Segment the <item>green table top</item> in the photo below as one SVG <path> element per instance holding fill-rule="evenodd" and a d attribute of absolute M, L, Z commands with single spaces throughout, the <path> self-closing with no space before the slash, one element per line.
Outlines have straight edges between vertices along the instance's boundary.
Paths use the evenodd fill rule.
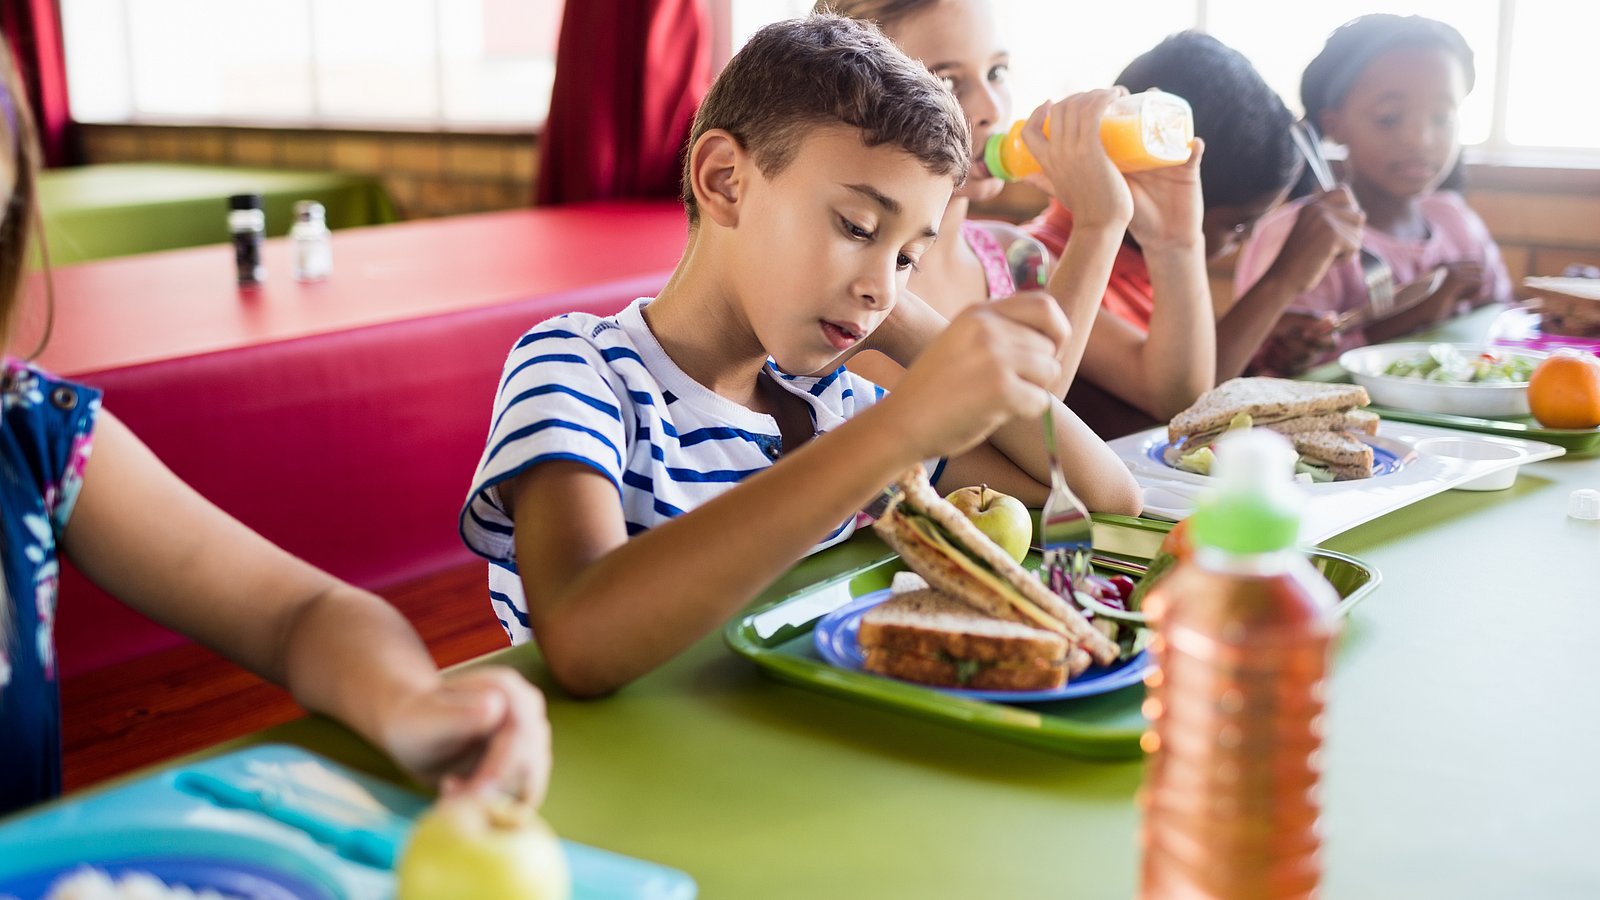
<path fill-rule="evenodd" d="M 1600 486 L 1600 459 L 1531 464 L 1511 490 L 1495 493 L 1446 492 L 1346 533 L 1328 544 L 1378 566 L 1385 583 L 1351 615 L 1340 642 L 1331 698 L 1325 774 L 1326 898 L 1592 896 L 1600 891 L 1600 857 L 1590 846 L 1600 827 L 1600 781 L 1594 765 L 1600 732 L 1592 689 L 1600 683 L 1600 524 L 1568 520 L 1563 513 L 1571 489 Z M 710 635 L 677 660 L 609 699 L 582 703 L 549 693 L 557 767 L 545 814 L 565 837 L 681 868 L 699 880 L 703 897 L 1131 897 L 1136 883 L 1139 763 L 1085 763 L 767 680 Z M 297 743 L 370 771 L 393 772 L 374 752 L 325 719 L 305 719 L 208 752 L 269 740 Z M 803 562 L 769 591 L 772 598 L 864 561 L 877 547 L 864 536 Z M 494 654 L 549 687 L 532 647 Z"/>
<path fill-rule="evenodd" d="M 226 197 L 239 193 L 262 193 L 269 236 L 286 234 L 292 222 L 293 204 L 299 200 L 315 200 L 325 205 L 329 227 L 338 228 L 397 221 L 395 210 L 380 180 L 375 177 L 349 173 L 261 169 L 168 163 L 118 163 L 47 170 L 42 173 L 39 194 L 46 239 L 52 265 L 228 241 Z"/>

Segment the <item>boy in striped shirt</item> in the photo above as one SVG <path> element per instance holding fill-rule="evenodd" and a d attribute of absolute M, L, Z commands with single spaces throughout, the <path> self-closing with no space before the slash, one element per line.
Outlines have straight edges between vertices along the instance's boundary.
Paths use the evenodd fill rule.
<path fill-rule="evenodd" d="M 830 15 L 770 25 L 754 36 L 718 77 L 697 114 L 685 163 L 684 199 L 690 222 L 689 246 L 659 296 L 636 301 L 615 317 L 564 314 L 532 328 L 513 348 L 499 389 L 486 448 L 460 519 L 463 538 L 490 562 L 491 605 L 515 643 L 535 637 L 555 678 L 573 695 L 610 693 L 675 655 L 715 628 L 805 553 L 849 537 L 856 515 L 894 476 L 919 460 L 936 459 L 934 481 L 943 489 L 982 482 L 1038 504 L 1049 480 L 1037 417 L 1050 402 L 1075 490 L 1093 510 L 1136 514 L 1139 490 L 1119 459 L 1043 388 L 1061 373 L 1068 325 L 1050 295 L 1034 292 L 970 309 L 949 324 L 903 290 L 910 270 L 933 241 L 946 204 L 970 165 L 967 126 L 951 94 L 871 27 Z M 910 369 L 893 395 L 842 368 L 846 357 L 869 344 Z"/>

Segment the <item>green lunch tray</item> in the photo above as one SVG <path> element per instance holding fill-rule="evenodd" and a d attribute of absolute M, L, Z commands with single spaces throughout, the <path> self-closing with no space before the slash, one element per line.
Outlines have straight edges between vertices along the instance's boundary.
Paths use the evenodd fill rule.
<path fill-rule="evenodd" d="M 1478 432 L 1512 438 L 1534 440 L 1563 447 L 1569 457 L 1588 456 L 1600 452 L 1600 428 L 1578 429 L 1557 429 L 1544 427 L 1530 416 L 1494 419 L 1423 411 L 1405 410 L 1371 404 L 1368 409 L 1386 419 Z"/>
<path fill-rule="evenodd" d="M 1530 416 L 1491 418 L 1402 409 L 1373 404 L 1365 408 L 1385 419 L 1543 442 L 1565 448 L 1567 458 L 1590 456 L 1600 452 L 1600 428 L 1578 429 L 1557 429 L 1544 427 Z M 1335 364 L 1330 364 L 1298 376 L 1309 381 L 1352 383 L 1350 375 Z"/>
<path fill-rule="evenodd" d="M 857 597 L 889 587 L 894 574 L 907 568 L 885 547 L 859 565 L 750 610 L 727 625 L 723 636 L 729 647 L 778 679 L 1072 756 L 1095 759 L 1128 759 L 1140 755 L 1139 739 L 1148 724 L 1140 710 L 1145 693 L 1142 684 L 1094 696 L 1026 705 L 997 703 L 956 696 L 937 689 L 836 667 L 824 662 L 814 649 L 812 631 L 818 620 Z M 1094 516 L 1095 567 L 1104 572 L 1141 576 L 1173 523 L 1128 517 Z M 1374 591 L 1382 578 L 1377 570 L 1357 558 L 1324 549 L 1312 549 L 1308 557 L 1342 597 L 1336 612 L 1341 615 Z M 1035 569 L 1039 562 L 1037 552 L 1025 564 Z M 851 541 L 877 541 L 874 536 L 864 535 Z"/>

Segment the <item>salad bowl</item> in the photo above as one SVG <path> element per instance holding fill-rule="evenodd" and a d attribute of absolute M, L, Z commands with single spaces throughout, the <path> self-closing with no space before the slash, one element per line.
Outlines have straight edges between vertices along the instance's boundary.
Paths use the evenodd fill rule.
<path fill-rule="evenodd" d="M 1366 388 L 1374 404 L 1405 410 L 1469 416 L 1528 416 L 1527 385 L 1530 373 L 1547 354 L 1536 351 L 1495 347 L 1484 344 L 1412 343 L 1374 345 L 1344 352 L 1338 361 L 1356 383 Z"/>

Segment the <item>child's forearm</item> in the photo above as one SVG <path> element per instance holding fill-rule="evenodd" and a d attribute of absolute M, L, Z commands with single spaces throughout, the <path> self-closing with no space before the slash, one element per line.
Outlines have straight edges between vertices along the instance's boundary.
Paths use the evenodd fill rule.
<path fill-rule="evenodd" d="M 63 537 L 63 547 L 84 573 L 136 610 L 212 648 L 264 678 L 289 688 L 305 706 L 342 717 L 367 736 L 376 739 L 375 726 L 391 699 L 423 687 L 438 677 L 431 658 L 402 616 L 382 600 L 344 584 L 266 541 L 184 484 L 108 410 L 97 424 L 95 448 L 72 521 Z"/>
<path fill-rule="evenodd" d="M 1283 312 L 1298 295 L 1298 291 L 1288 283 L 1278 278 L 1270 271 L 1241 297 L 1217 323 L 1217 361 L 1216 380 L 1220 382 L 1241 375 L 1265 341 Z"/>
<path fill-rule="evenodd" d="M 1078 370 L 1109 280 L 1122 237 L 1123 229 L 1089 225 L 1080 225 L 1074 228 L 1052 273 L 1047 288 L 1065 313 L 1072 330 L 1062 349 L 1060 376 L 1053 388 L 1056 397 L 1064 397 Z"/>
<path fill-rule="evenodd" d="M 421 639 L 403 616 L 383 599 L 330 579 L 327 589 L 302 605 L 289 626 L 275 673 L 303 707 L 341 720 L 374 744 L 386 746 L 382 725 L 401 702 L 438 686 L 441 676 Z"/>
<path fill-rule="evenodd" d="M 1055 400 L 1053 410 L 1057 447 L 1073 490 L 1092 511 L 1137 515 L 1142 504 L 1138 485 L 1125 465 L 1105 443 L 1060 401 Z M 1016 419 L 1002 426 L 991 435 L 988 442 L 1037 484 L 1032 493 L 1019 492 L 1018 496 L 1032 506 L 1043 505 L 1050 482 L 1048 457 L 1044 445 L 1041 419 Z"/>
<path fill-rule="evenodd" d="M 949 325 L 949 321 L 919 297 L 906 290 L 900 297 L 892 314 L 866 341 L 864 349 L 877 351 L 903 369 L 909 369 L 920 355 Z"/>
<path fill-rule="evenodd" d="M 1200 395 L 1215 385 L 1217 378 L 1217 328 L 1212 309 L 1203 241 L 1146 249 L 1145 258 L 1155 298 L 1155 311 L 1140 356 L 1145 398 L 1142 408 L 1154 418 L 1168 419 L 1190 406 Z"/>
<path fill-rule="evenodd" d="M 1445 285 L 1427 298 L 1411 307 L 1385 317 L 1377 318 L 1365 325 L 1363 331 L 1367 340 L 1371 342 L 1380 342 L 1403 336 L 1436 324 L 1452 312 L 1457 300 L 1457 292 L 1449 285 Z"/>
<path fill-rule="evenodd" d="M 582 565 L 565 584 L 551 585 L 533 570 L 538 541 L 517 516 L 518 547 L 532 627 L 554 675 L 567 691 L 583 697 L 612 692 L 663 663 L 715 629 L 817 543 L 875 497 L 882 487 L 919 458 L 894 438 L 902 431 L 886 401 L 791 453 L 779 463 L 705 504 L 621 543 L 587 565 Z M 530 515 L 551 515 L 548 509 Z"/>

